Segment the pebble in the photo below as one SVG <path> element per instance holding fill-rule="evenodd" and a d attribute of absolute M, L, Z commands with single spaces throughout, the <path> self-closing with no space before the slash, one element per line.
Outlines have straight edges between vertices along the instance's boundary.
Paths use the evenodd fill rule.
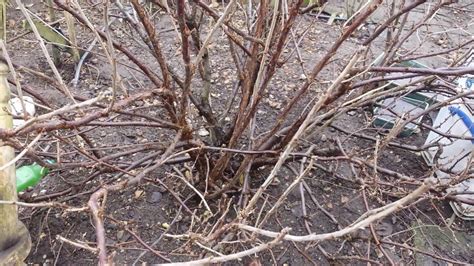
<path fill-rule="evenodd" d="M 89 215 L 83 212 L 82 212 L 78 215 L 80 216 L 80 220 L 84 221 L 89 219 Z"/>
<path fill-rule="evenodd" d="M 134 196 L 136 200 L 137 199 L 143 195 L 144 193 L 144 191 L 142 190 L 137 190 L 134 192 Z"/>
<path fill-rule="evenodd" d="M 16 20 L 12 19 L 9 19 L 8 22 L 8 27 L 13 28 L 16 24 Z"/>
<path fill-rule="evenodd" d="M 158 203 L 162 198 L 162 193 L 160 192 L 153 192 L 150 196 L 148 200 L 149 203 Z"/>
<path fill-rule="evenodd" d="M 279 102 L 269 100 L 268 102 L 269 102 L 270 107 L 277 109 L 280 109 L 281 107 L 281 103 L 277 103 Z"/>
<path fill-rule="evenodd" d="M 133 210 L 129 210 L 127 213 L 128 217 L 131 218 L 135 218 L 136 214 L 137 213 Z"/>
<path fill-rule="evenodd" d="M 124 233 L 126 233 L 122 230 L 118 230 L 120 231 L 117 231 L 116 237 L 118 238 L 116 239 L 120 241 L 124 236 Z"/>
<path fill-rule="evenodd" d="M 324 134 L 321 135 L 321 140 L 322 142 L 326 142 L 327 140 L 327 136 Z"/>
<path fill-rule="evenodd" d="M 351 110 L 346 113 L 350 116 L 353 116 L 357 114 L 357 112 L 353 110 Z"/>
<path fill-rule="evenodd" d="M 384 237 L 385 236 L 391 235 L 393 231 L 393 227 L 392 224 L 385 222 L 383 222 L 379 224 L 375 227 L 377 234 Z"/>
<path fill-rule="evenodd" d="M 208 136 L 210 134 L 209 131 L 208 131 L 204 128 L 202 128 L 198 130 L 198 135 L 202 137 Z"/>
<path fill-rule="evenodd" d="M 108 230 L 117 229 L 118 228 L 117 224 L 113 223 L 107 223 L 106 228 L 108 228 Z"/>

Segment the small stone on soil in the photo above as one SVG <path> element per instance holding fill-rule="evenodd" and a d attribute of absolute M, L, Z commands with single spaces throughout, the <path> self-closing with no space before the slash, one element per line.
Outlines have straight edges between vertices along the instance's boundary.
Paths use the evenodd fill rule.
<path fill-rule="evenodd" d="M 129 210 L 127 213 L 130 218 L 135 218 L 136 214 L 134 210 Z"/>
<path fill-rule="evenodd" d="M 321 135 L 321 140 L 322 142 L 326 142 L 327 140 L 327 136 L 324 134 Z"/>
<path fill-rule="evenodd" d="M 357 114 L 357 112 L 353 110 L 349 111 L 346 113 L 350 116 L 353 116 Z"/>
<path fill-rule="evenodd" d="M 271 107 L 276 109 L 280 109 L 281 107 L 281 103 L 277 103 L 279 102 L 269 100 L 268 102 Z"/>
<path fill-rule="evenodd" d="M 350 199 L 346 196 L 341 196 L 341 203 L 343 203 L 343 204 L 348 202 L 349 200 Z"/>
<path fill-rule="evenodd" d="M 148 200 L 149 203 L 158 203 L 162 198 L 162 193 L 160 192 L 153 192 L 150 196 Z"/>
<path fill-rule="evenodd" d="M 207 136 L 210 134 L 209 131 L 205 130 L 207 129 L 202 128 L 198 130 L 198 135 L 202 137 Z"/>
<path fill-rule="evenodd" d="M 142 190 L 136 190 L 134 194 L 135 199 L 137 199 L 144 194 L 144 191 Z"/>
<path fill-rule="evenodd" d="M 123 230 L 119 230 L 118 232 L 117 230 L 116 238 L 117 236 L 117 240 L 121 240 L 123 237 L 125 232 Z"/>
<path fill-rule="evenodd" d="M 78 215 L 80 215 L 80 219 L 84 221 L 84 220 L 89 219 L 89 218 L 88 214 L 87 214 L 83 212 L 82 212 Z"/>

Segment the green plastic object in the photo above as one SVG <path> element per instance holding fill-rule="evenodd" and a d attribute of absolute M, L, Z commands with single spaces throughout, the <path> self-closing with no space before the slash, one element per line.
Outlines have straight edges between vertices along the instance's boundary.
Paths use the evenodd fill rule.
<path fill-rule="evenodd" d="M 35 163 L 36 164 L 26 165 L 21 167 L 17 169 L 16 170 L 16 182 L 17 192 L 20 192 L 25 190 L 30 187 L 32 187 L 39 183 L 42 177 L 43 177 L 48 174 L 49 170 L 49 169 L 46 168 Z"/>
<path fill-rule="evenodd" d="M 429 104 L 423 101 L 420 101 L 410 97 L 404 96 L 399 98 L 388 98 L 381 101 L 377 103 L 378 106 L 374 108 L 374 119 L 372 124 L 376 127 L 379 127 L 388 129 L 392 129 L 399 118 L 404 115 L 406 119 L 411 119 L 417 117 L 415 121 L 418 123 L 407 123 L 400 133 L 400 137 L 405 137 L 409 136 L 414 133 L 419 132 L 418 125 L 421 121 L 423 117 L 419 115 L 430 106 Z"/>

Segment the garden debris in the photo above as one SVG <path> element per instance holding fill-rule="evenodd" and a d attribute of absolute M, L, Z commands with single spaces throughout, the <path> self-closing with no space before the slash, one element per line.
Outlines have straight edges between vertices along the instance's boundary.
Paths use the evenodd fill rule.
<path fill-rule="evenodd" d="M 392 89 L 392 88 L 405 86 L 410 87 L 412 83 L 413 85 L 423 80 L 423 76 L 418 76 L 403 78 L 395 78 L 405 73 L 393 72 L 391 73 L 387 73 L 383 76 L 389 81 L 385 84 L 384 88 L 387 89 Z M 416 92 L 411 92 L 405 96 L 412 99 L 428 103 L 430 105 L 434 104 L 446 99 L 445 95 L 438 94 L 431 92 L 422 92 L 414 91 Z M 429 69 L 429 67 L 422 63 L 418 61 L 414 60 L 409 60 L 407 61 L 402 61 L 393 65 L 393 67 L 418 68 L 425 69 Z M 383 52 L 374 60 L 373 65 L 380 65 L 384 57 L 385 53 Z M 391 79 L 392 77 L 396 79 Z"/>
<path fill-rule="evenodd" d="M 350 19 L 355 15 L 362 9 L 367 6 L 367 1 L 361 0 L 346 0 L 344 1 L 331 1 L 324 5 L 322 9 L 318 8 L 314 9 L 321 12 L 323 14 L 318 14 L 318 18 L 323 18 L 328 19 L 328 24 L 331 25 L 335 20 L 342 21 L 346 21 Z M 384 18 L 381 13 L 380 15 L 375 12 L 375 15 L 370 17 L 367 21 L 374 23 L 380 22 Z"/>
<path fill-rule="evenodd" d="M 160 225 L 166 230 L 169 229 L 170 226 L 171 225 L 165 222 Z"/>
<path fill-rule="evenodd" d="M 154 192 L 149 196 L 148 201 L 150 203 L 157 203 L 161 201 L 162 197 L 163 197 L 161 192 L 155 191 L 157 192 Z"/>
<path fill-rule="evenodd" d="M 374 109 L 374 118 L 373 125 L 376 127 L 380 127 L 390 129 L 402 118 L 406 120 L 416 119 L 412 123 L 408 123 L 404 128 L 400 134 L 400 136 L 405 137 L 410 135 L 419 131 L 418 126 L 424 117 L 419 115 L 431 105 L 445 98 L 444 97 L 433 93 L 417 92 L 412 92 L 398 98 L 387 98 L 377 103 Z M 389 80 L 383 87 L 386 89 L 391 89 L 395 87 L 410 86 L 410 84 L 414 84 L 423 77 L 418 76 L 409 78 Z M 397 67 L 429 68 L 427 66 L 417 61 L 412 60 L 410 61 L 403 61 L 393 66 Z M 382 53 L 374 60 L 373 65 L 379 65 L 382 61 L 384 57 L 384 53 Z M 397 76 L 403 73 L 394 72 L 396 73 L 388 73 L 386 77 Z"/>
<path fill-rule="evenodd" d="M 204 128 L 202 128 L 198 130 L 198 135 L 203 137 L 208 136 L 209 136 L 210 132 L 209 134 L 209 131 Z"/>
<path fill-rule="evenodd" d="M 144 191 L 142 190 L 137 190 L 134 192 L 134 196 L 136 200 L 137 199 L 141 197 L 144 193 Z"/>
<path fill-rule="evenodd" d="M 44 22 L 39 20 L 34 20 L 33 22 L 39 33 L 41 37 L 49 43 L 52 43 L 56 47 L 57 47 L 63 51 L 73 55 L 74 53 L 73 45 L 71 43 L 65 36 L 59 27 L 51 26 Z M 23 27 L 28 30 L 31 30 L 31 26 L 25 21 L 22 22 Z"/>
<path fill-rule="evenodd" d="M 21 99 L 17 97 L 10 99 L 9 103 L 11 107 L 11 111 L 13 116 L 17 116 L 23 117 L 24 115 L 23 107 Z M 36 110 L 33 98 L 28 96 L 23 96 L 22 99 L 23 99 L 24 107 L 28 116 L 34 116 L 36 112 Z M 25 121 L 24 119 L 13 119 L 13 127 L 17 127 L 22 125 L 26 122 Z"/>
<path fill-rule="evenodd" d="M 43 177 L 49 173 L 49 169 L 48 169 L 35 163 L 30 165 L 25 165 L 16 169 L 16 184 L 17 192 L 21 192 L 31 187 L 33 187 L 39 183 Z M 47 191 L 45 189 L 43 193 L 41 193 L 43 190 L 42 189 L 39 194 L 43 194 Z"/>
<path fill-rule="evenodd" d="M 453 104 L 442 108 L 437 112 L 432 112 L 430 115 L 433 121 L 432 127 L 437 130 L 430 132 L 424 145 L 433 146 L 422 152 L 423 157 L 428 165 L 436 168 L 436 175 L 444 183 L 450 182 L 452 174 L 460 174 L 469 167 L 474 146 L 472 139 L 474 135 L 473 116 L 474 103 L 466 98 L 462 98 L 451 102 Z M 394 127 L 400 119 L 411 121 L 405 125 L 400 134 L 403 137 L 416 133 L 423 117 L 419 115 L 431 105 L 446 99 L 444 95 L 432 93 L 413 92 L 398 98 L 387 98 L 378 103 L 374 111 L 373 126 L 390 129 Z M 474 200 L 474 179 L 470 178 L 446 190 L 450 193 L 455 193 L 457 198 L 469 201 Z M 450 203 L 455 213 L 461 218 L 474 220 L 474 206 L 468 204 L 451 201 Z M 409 78 L 392 80 L 385 85 L 386 89 L 414 84 L 422 78 L 420 77 Z M 458 92 L 465 92 L 473 87 L 474 75 L 467 75 L 458 79 Z M 416 61 L 404 61 L 394 66 L 418 68 L 429 68 L 425 65 Z M 374 61 L 374 65 L 381 64 L 383 53 Z M 472 54 L 465 66 L 474 66 Z M 402 73 L 391 73 L 387 76 L 399 75 Z"/>
<path fill-rule="evenodd" d="M 407 96 L 399 98 L 388 98 L 383 100 L 376 105 L 378 105 L 374 110 L 374 117 L 373 124 L 375 127 L 379 127 L 389 129 L 393 128 L 396 123 L 401 119 L 410 120 L 415 119 L 415 123 L 411 123 L 406 124 L 399 136 L 405 137 L 417 132 L 419 130 L 418 125 L 421 121 L 423 117 L 419 115 L 429 106 L 428 103 L 416 100 Z"/>
<path fill-rule="evenodd" d="M 431 131 L 426 140 L 425 145 L 437 144 L 437 146 L 430 148 L 422 153 L 423 157 L 428 165 L 432 166 L 437 168 L 436 173 L 437 177 L 443 182 L 448 183 L 452 180 L 452 176 L 463 174 L 466 170 L 472 174 L 472 165 L 474 146 L 474 129 L 473 127 L 474 115 L 471 107 L 474 103 L 470 100 L 461 98 L 451 102 L 452 106 L 442 107 L 433 123 L 433 127 L 438 131 Z M 474 201 L 474 178 L 469 178 L 459 183 L 451 186 L 447 189 L 448 193 L 456 194 L 456 198 L 466 201 Z M 470 220 L 474 220 L 474 206 L 469 204 L 451 201 L 450 204 L 456 214 L 463 219 Z M 458 88 L 459 92 L 464 92 L 472 89 L 473 75 L 466 75 L 458 80 Z M 474 54 L 471 55 L 467 65 L 474 66 L 473 58 Z"/>
<path fill-rule="evenodd" d="M 327 20 L 327 24 L 330 25 L 331 25 L 335 22 L 333 21 L 345 21 L 348 19 L 342 15 L 344 14 L 332 13 L 333 14 L 323 11 L 321 13 L 321 11 L 316 14 L 308 13 L 313 16 L 314 16 L 319 19 L 323 19 Z M 316 10 L 318 10 L 317 8 Z"/>
<path fill-rule="evenodd" d="M 439 112 L 437 117 L 433 124 L 433 128 L 436 128 L 441 135 L 434 131 L 430 132 L 425 143 L 427 146 L 436 142 L 437 146 L 428 148 L 428 150 L 422 153 L 425 160 L 428 165 L 439 168 L 436 172 L 437 176 L 444 182 L 448 182 L 451 178 L 450 172 L 454 174 L 459 174 L 466 170 L 470 162 L 471 153 L 474 149 L 474 145 L 472 141 L 468 139 L 461 139 L 473 136 L 462 120 L 457 116 L 452 114 L 449 107 L 443 107 Z M 465 198 L 472 198 L 472 194 L 468 194 L 474 192 L 474 179 L 470 179 L 448 189 L 448 192 L 467 193 L 466 195 L 459 195 L 456 197 Z M 474 220 L 474 207 L 466 204 L 452 203 L 451 204 L 456 213 L 461 217 L 470 216 Z M 464 104 L 458 104 L 450 108 L 455 108 L 468 116 L 472 122 L 473 116 Z M 449 137 L 451 136 L 457 136 L 457 138 Z"/>

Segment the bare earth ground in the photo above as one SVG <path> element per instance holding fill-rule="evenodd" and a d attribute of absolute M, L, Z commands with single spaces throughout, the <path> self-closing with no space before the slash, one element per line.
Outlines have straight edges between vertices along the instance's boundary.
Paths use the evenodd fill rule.
<path fill-rule="evenodd" d="M 157 183 L 147 182 L 119 193 L 112 193 L 107 197 L 106 224 L 108 246 L 117 264 L 132 264 L 145 249 L 131 233 L 135 233 L 148 244 L 158 241 L 154 248 L 173 261 L 198 260 L 201 248 L 185 239 L 176 239 L 164 236 L 163 232 L 173 235 L 184 234 L 193 229 L 210 225 L 220 217 L 209 217 L 209 221 L 197 224 L 168 190 L 174 191 L 198 215 L 203 215 L 205 210 L 193 193 L 176 175 L 171 165 L 150 175 L 150 179 L 160 178 L 170 190 Z M 351 181 L 354 177 L 348 164 L 341 162 L 337 164 L 322 164 L 304 179 L 312 191 L 304 197 L 308 216 L 303 215 L 301 194 L 296 188 L 265 229 L 278 231 L 287 226 L 292 227 L 292 234 L 303 235 L 308 233 L 308 227 L 313 232 L 331 232 L 348 225 L 366 211 L 363 196 L 358 186 Z M 21 218 L 30 230 L 33 245 L 27 264 L 85 265 L 96 264 L 98 258 L 92 252 L 65 244 L 56 239 L 58 235 L 75 241 L 95 246 L 95 234 L 90 217 L 83 213 L 65 213 L 57 209 L 22 209 Z M 323 242 L 319 245 L 336 260 L 329 260 L 316 243 L 306 244 L 287 242 L 273 249 L 245 259 L 226 263 L 230 265 L 248 263 L 257 258 L 262 264 L 295 265 L 324 264 L 366 264 L 360 258 L 370 258 L 376 261 L 383 256 L 378 249 L 370 246 L 371 233 L 366 229 L 348 238 Z M 474 224 L 454 217 L 452 211 L 445 200 L 421 203 L 415 207 L 402 210 L 376 224 L 375 229 L 384 240 L 412 246 L 419 233 L 432 228 L 449 226 L 453 230 L 472 236 Z M 74 185 L 89 176 L 91 169 L 78 168 L 53 171 L 33 190 L 20 195 L 23 201 L 38 201 L 46 199 L 48 195 L 72 188 L 70 192 L 56 199 L 74 206 L 87 202 L 91 190 L 116 174 L 101 175 L 81 186 Z M 473 6 L 457 10 L 455 16 L 450 15 L 454 9 L 447 8 L 437 15 L 429 31 L 440 34 L 420 34 L 429 41 L 419 50 L 425 53 L 430 50 L 454 47 L 467 38 L 472 38 Z M 271 86 L 270 95 L 258 117 L 258 133 L 267 130 L 265 122 L 271 120 L 303 81 L 300 76 L 300 64 L 294 53 L 290 60 L 281 68 Z M 327 25 L 324 21 L 308 15 L 299 21 L 297 36 L 308 30 L 298 49 L 308 71 L 340 33 L 340 24 Z M 219 112 L 224 112 L 227 98 L 232 92 L 233 65 L 231 64 L 228 43 L 220 40 L 220 34 L 210 49 L 214 73 L 213 80 L 212 105 Z M 116 127 L 105 130 L 93 130 L 88 133 L 96 144 L 105 147 L 113 143 L 129 145 L 151 141 L 159 142 L 169 138 L 169 132 L 151 128 Z M 83 69 L 79 86 L 73 92 L 88 98 L 110 85 L 110 68 L 97 46 L 94 54 Z M 379 155 L 379 165 L 421 180 L 429 171 L 420 155 L 390 147 Z M 347 153 L 355 153 L 362 157 L 371 155 L 373 150 L 365 148 L 373 142 L 346 135 L 332 128 L 299 144 L 304 148 L 316 143 L 318 149 L 331 148 L 340 141 Z M 8 44 L 10 55 L 15 63 L 52 74 L 31 34 Z M 339 117 L 333 124 L 348 130 L 375 136 L 378 131 L 370 126 L 371 113 L 369 109 L 352 111 Z M 374 187 L 367 196 L 368 207 L 373 208 L 394 200 L 409 184 L 380 173 L 381 180 L 393 184 L 392 195 L 382 194 Z M 167 56 L 180 60 L 178 41 L 167 16 L 158 13 L 157 23 Z M 24 74 L 21 78 L 55 106 L 64 105 L 64 98 L 45 81 L 33 75 Z M 356 49 L 360 36 L 353 36 L 344 45 L 344 49 L 321 75 L 323 80 L 331 80 L 347 61 L 346 56 Z M 264 214 L 294 178 L 294 173 L 286 169 L 277 177 L 282 187 L 276 183 L 260 203 Z M 429 245 L 429 252 L 455 260 L 474 263 L 472 244 L 469 248 L 449 250 L 445 246 Z M 396 263 L 413 264 L 420 252 L 386 243 L 381 244 Z M 156 65 L 137 43 L 129 39 L 130 29 L 117 21 L 112 26 L 115 35 L 124 37 L 121 41 L 142 59 Z M 127 66 L 128 62 L 124 60 L 119 72 L 130 85 L 130 95 L 147 87 L 140 74 Z M 9 39 L 24 31 L 19 22 L 23 19 L 20 12 L 10 7 L 7 14 L 11 17 Z M 232 193 L 212 203 L 211 209 L 225 208 L 230 199 L 237 201 L 240 193 Z M 419 134 L 399 141 L 405 144 L 421 145 L 429 131 L 423 129 Z M 252 188 L 259 187 L 269 168 L 261 168 L 252 173 Z M 65 81 L 70 81 L 74 73 L 74 65 L 66 60 L 60 70 Z M 78 27 L 80 46 L 87 47 L 93 37 Z M 240 246 L 250 248 L 254 243 L 251 238 L 248 243 L 243 240 L 220 251 L 225 254 Z M 165 261 L 148 251 L 138 262 L 159 263 Z M 431 66 L 445 66 L 450 59 L 437 57 L 425 62 Z M 46 14 L 46 6 L 38 1 L 23 1 L 33 4 L 29 8 Z M 103 11 L 90 8 L 89 16 L 100 21 Z M 328 84 L 318 84 L 312 88 L 312 96 L 325 89 Z M 137 110 L 148 110 L 153 102 L 137 103 Z M 463 30 L 445 31 L 447 25 L 455 25 Z M 406 49 L 417 47 L 417 41 L 410 39 Z M 186 166 L 176 165 L 179 171 L 186 174 Z M 295 44 L 289 44 L 286 54 L 290 54 Z M 261 219 L 257 212 L 251 220 Z M 377 54 L 381 51 L 375 47 L 372 54 Z M 367 24 L 367 29 L 373 29 L 374 25 Z M 108 149 L 98 151 L 107 155 Z M 137 152 L 136 159 L 144 155 Z M 424 14 L 421 7 L 417 12 Z M 159 113 L 150 113 L 159 117 Z"/>

